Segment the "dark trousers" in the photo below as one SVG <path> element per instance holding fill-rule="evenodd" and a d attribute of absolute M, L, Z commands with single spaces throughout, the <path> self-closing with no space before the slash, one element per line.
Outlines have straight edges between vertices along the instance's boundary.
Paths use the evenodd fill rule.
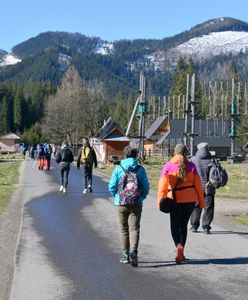
<path fill-rule="evenodd" d="M 89 186 L 92 187 L 92 175 L 93 165 L 91 164 L 83 164 L 83 169 L 84 185 L 86 190 Z"/>
<path fill-rule="evenodd" d="M 70 170 L 70 163 L 66 162 L 60 162 L 60 177 L 61 185 L 65 187 L 66 188 L 68 184 L 68 178 Z"/>
<path fill-rule="evenodd" d="M 193 210 L 195 206 L 195 202 L 190 202 L 192 203 L 178 203 L 176 208 L 170 213 L 170 218 L 171 234 L 174 241 L 176 248 L 180 242 L 181 246 L 185 246 L 187 237 L 187 225 Z"/>
<path fill-rule="evenodd" d="M 202 228 L 205 229 L 211 229 L 211 227 L 210 225 L 213 220 L 214 216 L 214 195 L 205 195 L 204 200 L 205 198 L 205 208 L 203 213 L 202 224 Z M 200 221 L 202 210 L 199 206 L 199 204 L 197 203 L 192 213 L 190 223 L 191 221 L 191 226 L 197 230 L 200 225 Z"/>

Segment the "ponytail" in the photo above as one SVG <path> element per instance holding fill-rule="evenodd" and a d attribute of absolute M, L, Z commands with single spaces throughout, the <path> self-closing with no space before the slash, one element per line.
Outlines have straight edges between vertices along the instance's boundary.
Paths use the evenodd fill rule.
<path fill-rule="evenodd" d="M 188 159 L 187 161 L 187 156 L 182 154 L 182 156 L 180 160 L 179 167 L 179 183 L 183 183 L 185 181 L 186 177 L 186 166 Z"/>

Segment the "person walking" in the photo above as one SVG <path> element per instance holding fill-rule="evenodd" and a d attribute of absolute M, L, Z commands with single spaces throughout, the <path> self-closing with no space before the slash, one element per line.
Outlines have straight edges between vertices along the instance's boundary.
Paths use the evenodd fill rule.
<path fill-rule="evenodd" d="M 214 215 L 215 188 L 209 184 L 209 174 L 211 167 L 213 157 L 209 151 L 207 142 L 203 142 L 197 145 L 197 151 L 195 155 L 190 159 L 196 166 L 199 175 L 201 179 L 205 202 L 205 207 L 202 220 L 202 226 L 204 233 L 209 234 L 211 229 L 211 222 L 213 221 Z M 202 209 L 197 202 L 192 213 L 190 221 L 191 225 L 191 231 L 196 233 L 200 225 L 200 221 Z"/>
<path fill-rule="evenodd" d="M 138 164 L 137 157 L 138 153 L 137 149 L 127 146 L 124 150 L 125 159 L 121 160 L 120 164 L 116 166 L 112 174 L 109 184 L 109 190 L 114 198 L 114 204 L 117 208 L 118 219 L 119 223 L 119 231 L 122 253 L 120 260 L 120 263 L 126 264 L 131 263 L 132 266 L 137 267 L 138 265 L 138 247 L 140 236 L 140 224 L 143 202 L 143 200 L 147 197 L 150 188 L 146 172 L 144 168 Z"/>
<path fill-rule="evenodd" d="M 176 249 L 176 253 L 175 260 L 178 265 L 185 259 L 184 252 L 187 236 L 187 226 L 196 202 L 199 202 L 199 206 L 203 209 L 205 205 L 200 178 L 197 172 L 196 166 L 191 162 L 188 161 L 187 156 L 189 152 L 186 146 L 182 144 L 177 144 L 174 150 L 174 157 L 168 162 L 164 166 L 159 179 L 157 202 L 159 208 L 161 200 L 167 197 L 174 198 L 173 195 L 175 195 L 176 205 L 170 213 L 170 221 L 171 233 Z M 174 190 L 174 193 L 171 191 Z"/>
<path fill-rule="evenodd" d="M 67 141 L 64 141 L 60 150 L 57 152 L 56 157 L 56 162 L 59 163 L 60 171 L 60 180 L 61 186 L 60 184 L 59 192 L 67 193 L 66 192 L 67 187 L 68 183 L 68 179 L 70 170 L 70 163 L 72 163 L 74 159 L 73 153 L 72 152 L 69 147 L 69 145 Z"/>
<path fill-rule="evenodd" d="M 44 166 L 44 146 L 43 144 L 39 144 L 38 147 L 37 152 L 39 163 L 38 168 L 40 169 L 38 170 L 43 170 Z"/>
<path fill-rule="evenodd" d="M 47 144 L 44 144 L 44 152 L 45 160 L 46 170 L 50 170 L 51 162 L 52 148 L 50 144 L 49 143 L 45 143 Z"/>
<path fill-rule="evenodd" d="M 84 182 L 84 186 L 83 193 L 92 192 L 92 181 L 93 163 L 95 168 L 97 167 L 97 161 L 96 154 L 94 150 L 90 145 L 88 138 L 84 138 L 83 141 L 83 145 L 81 149 L 79 150 L 77 160 L 77 168 L 80 169 L 80 165 L 82 165 Z"/>

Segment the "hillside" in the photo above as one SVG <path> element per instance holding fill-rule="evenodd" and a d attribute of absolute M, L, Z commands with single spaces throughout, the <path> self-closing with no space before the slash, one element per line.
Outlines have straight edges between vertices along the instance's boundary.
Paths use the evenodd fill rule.
<path fill-rule="evenodd" d="M 231 18 L 219 18 L 207 21 L 177 35 L 159 40 L 154 39 L 122 40 L 111 43 L 96 37 L 91 38 L 79 33 L 55 32 L 46 32 L 14 46 L 10 55 L 0 50 L 0 81 L 13 81 L 18 82 L 35 81 L 51 81 L 58 84 L 67 66 L 72 63 L 77 67 L 83 79 L 87 81 L 98 81 L 103 83 L 107 97 L 113 98 L 117 92 L 128 93 L 137 89 L 139 85 L 139 71 L 145 72 L 151 94 L 166 95 L 168 91 L 177 61 L 182 56 L 193 58 L 200 73 L 199 76 L 207 80 L 223 80 L 227 79 L 226 71 L 231 60 L 235 59 L 241 67 L 242 76 L 247 79 L 248 74 L 246 64 L 242 63 L 247 61 L 248 35 L 248 23 Z M 213 59 L 217 62 L 216 66 L 212 64 Z"/>

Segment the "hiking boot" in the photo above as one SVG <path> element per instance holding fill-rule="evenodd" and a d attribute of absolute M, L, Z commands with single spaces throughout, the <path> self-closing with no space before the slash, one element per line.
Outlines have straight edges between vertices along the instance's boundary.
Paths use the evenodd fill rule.
<path fill-rule="evenodd" d="M 88 188 L 88 192 L 91 193 L 93 192 L 92 187 L 90 185 Z"/>
<path fill-rule="evenodd" d="M 176 255 L 175 260 L 177 264 L 181 264 L 181 263 L 184 259 L 184 255 L 183 250 L 184 252 L 184 247 L 180 244 L 178 244 L 176 251 Z"/>
<path fill-rule="evenodd" d="M 62 192 L 63 190 L 63 185 L 61 185 L 59 189 L 59 192 Z"/>
<path fill-rule="evenodd" d="M 66 188 L 63 188 L 63 193 L 66 193 Z"/>
<path fill-rule="evenodd" d="M 138 267 L 138 258 L 137 253 L 138 252 L 134 251 L 130 253 L 130 262 L 133 267 Z"/>
<path fill-rule="evenodd" d="M 86 194 L 88 190 L 86 189 L 84 189 L 83 192 L 83 194 Z"/>
<path fill-rule="evenodd" d="M 197 228 L 192 226 L 190 229 L 191 232 L 196 233 L 197 232 Z"/>
<path fill-rule="evenodd" d="M 120 263 L 125 264 L 129 264 L 130 263 L 129 259 L 129 255 L 127 253 L 123 253 L 121 256 L 120 261 Z"/>

